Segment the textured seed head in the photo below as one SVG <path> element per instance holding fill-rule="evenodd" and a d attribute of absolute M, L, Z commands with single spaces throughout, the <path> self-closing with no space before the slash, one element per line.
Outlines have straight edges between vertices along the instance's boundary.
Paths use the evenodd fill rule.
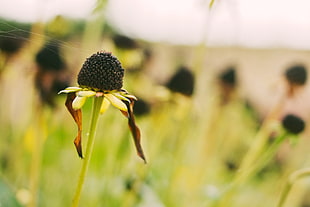
<path fill-rule="evenodd" d="M 82 87 L 87 87 L 92 88 L 98 90 L 117 90 L 122 88 L 123 82 L 124 71 L 119 60 L 110 53 L 101 51 L 94 54 L 88 58 L 84 63 L 78 75 L 78 84 Z"/>
<path fill-rule="evenodd" d="M 304 130 L 305 126 L 305 122 L 300 118 L 294 115 L 291 114 L 287 114 L 282 121 L 282 124 L 285 129 L 289 132 L 293 134 L 297 134 L 301 133 Z"/>
<path fill-rule="evenodd" d="M 302 65 L 294 65 L 286 70 L 285 74 L 286 78 L 287 79 L 289 83 L 299 85 L 304 85 L 306 83 L 307 77 L 307 72 L 304 66 Z"/>

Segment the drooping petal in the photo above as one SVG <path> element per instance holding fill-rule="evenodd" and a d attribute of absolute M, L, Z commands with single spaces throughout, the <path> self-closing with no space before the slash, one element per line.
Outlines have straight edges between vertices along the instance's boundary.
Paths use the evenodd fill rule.
<path fill-rule="evenodd" d="M 105 94 L 105 97 L 110 101 L 112 105 L 122 111 L 127 111 L 127 108 L 126 104 L 115 96 L 111 94 Z"/>
<path fill-rule="evenodd" d="M 130 100 L 121 94 L 119 93 L 113 93 L 114 96 L 121 100 L 125 101 L 130 102 Z"/>
<path fill-rule="evenodd" d="M 80 91 L 82 90 L 82 88 L 76 87 L 67 87 L 67 88 L 58 92 L 58 94 L 65 93 L 70 93 Z"/>
<path fill-rule="evenodd" d="M 77 92 L 77 96 L 82 97 L 91 97 L 96 95 L 96 92 L 88 90 L 86 91 L 79 91 Z"/>
<path fill-rule="evenodd" d="M 125 94 L 124 96 L 130 99 L 133 99 L 137 101 L 138 99 L 133 95 L 129 94 Z"/>
<path fill-rule="evenodd" d="M 72 103 L 72 106 L 74 110 L 81 109 L 83 105 L 84 105 L 87 98 L 88 97 L 82 97 L 76 96 Z"/>
<path fill-rule="evenodd" d="M 146 159 L 140 142 L 141 138 L 141 135 L 140 130 L 136 124 L 133 112 L 134 99 L 131 99 L 130 102 L 128 102 L 124 101 L 127 107 L 127 111 L 121 111 L 128 119 L 128 124 L 132 134 L 134 141 L 134 142 L 138 156 L 143 159 L 146 164 Z"/>
<path fill-rule="evenodd" d="M 82 139 L 81 135 L 82 131 L 82 113 L 81 109 L 74 110 L 72 106 L 73 101 L 76 97 L 75 93 L 69 93 L 68 92 L 67 97 L 65 104 L 66 107 L 72 116 L 77 125 L 78 129 L 78 133 L 76 138 L 74 139 L 74 143 L 79 156 L 79 157 L 83 158 L 82 147 Z"/>
<path fill-rule="evenodd" d="M 105 98 L 104 97 L 100 110 L 100 114 L 102 114 L 109 108 L 110 104 L 110 102 Z"/>

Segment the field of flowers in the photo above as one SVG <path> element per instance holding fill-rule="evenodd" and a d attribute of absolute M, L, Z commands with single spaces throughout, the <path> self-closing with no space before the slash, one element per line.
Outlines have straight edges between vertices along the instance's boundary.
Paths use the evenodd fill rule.
<path fill-rule="evenodd" d="M 307 125 L 310 113 L 307 74 L 310 63 L 309 52 L 283 49 L 215 48 L 204 46 L 182 46 L 163 43 L 153 43 L 132 39 L 119 34 L 110 27 L 98 28 L 90 24 L 73 23 L 58 16 L 53 22 L 46 25 L 41 24 L 23 25 L 1 20 L 0 41 L 0 129 L 1 134 L 0 151 L 0 206 L 19 207 L 52 206 L 71 206 L 77 189 L 81 168 L 86 159 L 80 159 L 73 142 L 77 135 L 78 127 L 65 106 L 67 94 L 57 94 L 68 87 L 78 87 L 77 77 L 86 58 L 99 51 L 110 52 L 118 58 L 124 69 L 123 88 L 138 98 L 133 107 L 135 122 L 141 133 L 141 147 L 144 152 L 146 163 L 137 155 L 132 128 L 128 127 L 128 120 L 119 110 L 122 104 L 110 108 L 98 118 L 93 149 L 79 200 L 79 206 L 166 207 L 199 206 L 226 207 L 262 207 L 269 206 L 303 207 L 310 206 L 309 191 L 309 135 Z M 94 91 L 98 94 L 88 98 L 81 109 L 82 148 L 84 153 L 87 145 L 94 101 L 102 91 Z"/>

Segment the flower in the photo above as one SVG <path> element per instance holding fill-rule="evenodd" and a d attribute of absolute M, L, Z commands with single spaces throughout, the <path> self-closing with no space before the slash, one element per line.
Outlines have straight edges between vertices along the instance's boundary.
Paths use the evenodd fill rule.
<path fill-rule="evenodd" d="M 194 74 L 192 73 L 190 69 L 184 66 L 180 66 L 176 72 L 170 79 L 166 84 L 166 87 L 173 92 L 177 92 L 182 94 L 186 96 L 192 96 L 194 92 L 194 88 L 195 80 Z"/>
<path fill-rule="evenodd" d="M 293 134 L 298 134 L 302 132 L 305 128 L 305 123 L 302 119 L 297 116 L 292 114 L 288 114 L 283 118 L 282 123 L 283 127 L 289 132 Z"/>
<path fill-rule="evenodd" d="M 307 71 L 305 67 L 303 65 L 299 64 L 298 65 L 294 65 L 288 68 L 285 72 L 285 76 L 288 82 L 292 84 L 299 85 L 304 85 L 306 83 L 307 79 Z"/>
<path fill-rule="evenodd" d="M 221 100 L 222 104 L 225 104 L 229 102 L 232 98 L 234 94 L 237 84 L 237 79 L 236 68 L 233 66 L 229 66 L 229 67 L 219 74 L 217 78 L 219 83 Z"/>
<path fill-rule="evenodd" d="M 51 41 L 44 45 L 42 49 L 36 54 L 35 61 L 37 69 L 35 76 L 35 85 L 39 93 L 40 97 L 42 103 L 55 108 L 55 103 L 54 98 L 56 93 L 63 88 L 68 87 L 70 82 L 70 78 L 67 69 L 65 60 L 62 58 L 60 45 L 57 42 Z"/>
<path fill-rule="evenodd" d="M 149 103 L 145 100 L 139 97 L 139 98 L 136 102 L 133 109 L 135 115 L 138 116 L 142 116 L 150 113 L 151 111 L 151 104 Z"/>
<path fill-rule="evenodd" d="M 112 39 L 116 47 L 123 49 L 129 49 L 127 50 L 133 49 L 137 49 L 139 46 L 137 42 L 135 40 L 123 35 L 122 35 L 117 34 L 113 36 Z"/>
<path fill-rule="evenodd" d="M 219 75 L 218 77 L 222 84 L 224 84 L 231 87 L 232 88 L 234 88 L 235 87 L 237 83 L 236 76 L 236 70 L 234 66 L 231 66 L 229 67 L 224 71 L 220 74 Z"/>
<path fill-rule="evenodd" d="M 297 90 L 300 88 L 301 88 L 306 85 L 307 79 L 307 71 L 304 65 L 300 64 L 296 64 L 288 68 L 285 72 L 285 76 L 287 84 L 287 94 L 290 98 L 291 97 L 296 94 Z"/>
<path fill-rule="evenodd" d="M 51 42 L 47 42 L 43 47 L 36 55 L 35 60 L 37 64 L 41 69 L 41 70 L 50 71 L 59 71 L 64 69 L 65 67 L 65 62 L 62 57 L 61 54 L 61 49 L 59 43 L 55 41 L 49 41 Z"/>
<path fill-rule="evenodd" d="M 138 99 L 133 95 L 129 94 L 126 90 L 122 88 L 123 84 L 124 69 L 122 67 L 118 59 L 108 52 L 100 51 L 87 58 L 82 67 L 78 75 L 78 80 L 79 87 L 68 87 L 58 93 L 67 93 L 66 107 L 73 117 L 78 126 L 78 134 L 74 141 L 78 154 L 82 159 L 83 155 L 82 153 L 81 138 L 82 124 L 81 122 L 82 118 L 81 109 L 87 98 L 94 97 L 94 98 L 103 97 L 103 100 L 100 111 L 101 114 L 105 112 L 109 106 L 111 104 L 122 112 L 128 119 L 129 128 L 131 130 L 138 155 L 145 161 L 145 157 L 140 142 L 140 129 L 136 126 L 133 111 L 134 102 Z"/>

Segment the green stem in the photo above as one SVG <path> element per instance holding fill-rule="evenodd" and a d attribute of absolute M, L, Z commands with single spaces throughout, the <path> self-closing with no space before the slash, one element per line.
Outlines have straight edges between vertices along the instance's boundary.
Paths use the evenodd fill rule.
<path fill-rule="evenodd" d="M 280 136 L 271 144 L 266 151 L 261 153 L 259 159 L 258 157 L 256 161 L 253 160 L 252 165 L 248 167 L 247 172 L 247 177 L 244 177 L 245 180 L 252 177 L 253 176 L 258 172 L 261 170 L 270 162 L 277 152 L 279 148 L 288 135 L 289 134 L 285 133 L 284 134 Z"/>
<path fill-rule="evenodd" d="M 281 207 L 283 206 L 288 195 L 294 183 L 299 179 L 310 175 L 310 168 L 306 168 L 297 171 L 291 174 L 291 175 L 286 183 L 286 184 L 281 194 L 279 201 L 277 205 L 277 207 Z"/>
<path fill-rule="evenodd" d="M 258 133 L 254 140 L 254 142 L 246 155 L 243 160 L 241 164 L 237 174 L 234 180 L 235 184 L 239 185 L 246 181 L 251 174 L 251 170 L 250 169 L 253 164 L 257 162 L 258 159 L 265 149 L 268 139 L 270 132 L 270 127 L 268 122 L 263 125 L 261 129 Z"/>
<path fill-rule="evenodd" d="M 34 139 L 32 151 L 32 156 L 30 172 L 29 183 L 29 188 L 31 196 L 31 199 L 27 205 L 27 207 L 34 207 L 38 206 L 38 195 L 37 197 L 38 192 L 40 179 L 41 171 L 41 166 L 42 156 L 44 141 L 46 138 L 46 119 L 44 111 L 44 108 L 40 105 L 36 105 L 36 111 L 35 109 L 36 114 L 34 117 L 34 126 L 30 126 L 37 129 L 34 133 L 33 135 Z"/>
<path fill-rule="evenodd" d="M 103 99 L 103 97 L 95 97 L 94 99 L 91 117 L 90 128 L 89 127 L 88 140 L 85 155 L 85 157 L 83 161 L 83 164 L 81 169 L 79 178 L 78 183 L 73 201 L 72 207 L 78 207 L 81 193 L 85 179 L 89 164 L 93 148 L 94 143 L 94 139 L 97 125 L 98 118 L 101 106 Z"/>

